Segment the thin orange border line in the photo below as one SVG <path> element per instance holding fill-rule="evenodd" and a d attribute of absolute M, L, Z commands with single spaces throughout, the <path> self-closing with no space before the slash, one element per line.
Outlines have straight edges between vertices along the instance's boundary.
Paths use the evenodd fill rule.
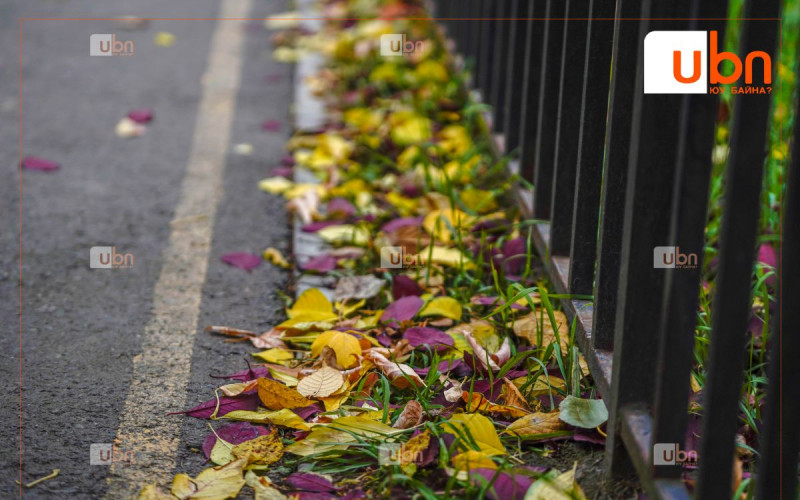
<path fill-rule="evenodd" d="M 433 21 L 615 21 L 678 21 L 685 20 L 708 21 L 775 21 L 779 23 L 778 49 L 776 55 L 780 58 L 782 43 L 782 26 L 783 18 L 748 18 L 744 17 L 730 18 L 468 18 L 400 17 L 346 18 L 320 17 L 214 18 L 203 18 L 137 17 L 136 19 L 148 21 L 265 21 L 269 20 L 284 21 L 326 20 L 338 21 L 397 20 L 412 21 L 416 20 Z M 19 238 L 18 243 L 19 253 L 18 257 L 19 343 L 19 424 L 18 435 L 19 469 L 18 474 L 19 498 L 22 499 L 23 484 L 22 479 L 22 348 L 22 171 L 22 164 L 21 96 L 22 90 L 22 21 L 122 21 L 122 17 L 104 18 L 81 17 L 77 18 L 35 18 L 23 17 L 18 19 L 18 155 L 19 162 L 18 173 L 18 220 Z M 779 254 L 779 357 L 779 450 L 779 475 L 782 486 L 782 470 L 783 402 L 782 398 L 783 392 L 782 368 L 783 364 L 782 336 L 783 330 L 783 282 L 781 274 L 783 267 L 783 231 L 781 231 Z M 781 229 L 783 228 L 783 189 L 779 193 L 780 219 Z M 783 141 L 781 125 L 778 131 L 779 143 Z M 783 87 L 779 78 L 779 95 Z M 784 498 L 781 485 L 780 498 Z"/>

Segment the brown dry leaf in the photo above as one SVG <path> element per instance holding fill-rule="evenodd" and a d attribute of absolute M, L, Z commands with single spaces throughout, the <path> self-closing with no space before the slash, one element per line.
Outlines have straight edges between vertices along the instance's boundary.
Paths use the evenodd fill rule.
<path fill-rule="evenodd" d="M 527 401 L 514 383 L 504 377 L 503 382 L 502 393 L 503 401 L 507 406 L 516 407 L 524 410 L 530 413 L 531 409 Z"/>
<path fill-rule="evenodd" d="M 290 409 L 308 406 L 313 402 L 307 399 L 298 391 L 274 380 L 263 378 L 258 378 L 258 394 L 261 401 L 265 407 L 271 410 Z"/>
<path fill-rule="evenodd" d="M 365 352 L 365 358 L 370 361 L 386 375 L 394 386 L 403 389 L 407 388 L 412 384 L 418 387 L 424 386 L 424 382 L 414 370 L 408 365 L 397 363 L 391 361 L 381 354 L 371 349 Z"/>
<path fill-rule="evenodd" d="M 254 464 L 265 465 L 277 462 L 283 455 L 284 446 L 277 431 L 274 430 L 268 434 L 263 435 L 251 440 L 238 444 L 233 447 L 231 452 L 236 459 L 247 457 L 247 465 Z"/>
<path fill-rule="evenodd" d="M 257 348 L 262 349 L 281 348 L 286 349 L 287 347 L 281 338 L 282 332 L 276 329 L 272 329 L 270 330 L 250 339 L 251 343 Z"/>
<path fill-rule="evenodd" d="M 547 313 L 541 309 L 537 310 L 514 321 L 513 326 L 514 333 L 519 337 L 526 338 L 531 345 L 537 345 L 537 339 L 540 317 L 543 317 L 542 334 L 542 346 L 538 347 L 545 347 L 555 341 L 555 329 L 552 324 Z M 556 321 L 562 353 L 567 352 L 568 344 L 569 331 L 567 318 L 563 312 L 554 310 L 553 314 Z"/>
<path fill-rule="evenodd" d="M 522 417 L 529 414 L 529 411 L 515 407 L 493 403 L 487 399 L 480 393 L 473 393 L 471 394 L 467 391 L 462 391 L 462 399 L 467 403 L 466 408 L 466 412 L 474 412 L 493 413 L 507 415 L 514 417 Z"/>
<path fill-rule="evenodd" d="M 528 437 L 553 433 L 559 431 L 566 430 L 566 425 L 559 418 L 559 411 L 554 411 L 548 413 L 536 412 L 520 418 L 509 425 L 503 432 L 524 437 Z"/>
<path fill-rule="evenodd" d="M 396 421 L 393 425 L 394 428 L 405 429 L 413 427 L 417 425 L 422 421 L 423 415 L 423 409 L 419 402 L 415 400 L 410 400 L 405 407 Z"/>
<path fill-rule="evenodd" d="M 421 227 L 415 226 L 404 226 L 386 234 L 387 238 L 393 246 L 400 246 L 404 248 L 404 252 L 410 254 L 415 254 L 419 252 L 421 248 L 427 247 L 430 243 L 430 238 Z"/>
<path fill-rule="evenodd" d="M 303 396 L 317 398 L 326 398 L 337 392 L 342 387 L 344 380 L 341 372 L 333 368 L 326 366 L 299 381 L 297 391 Z"/>
<path fill-rule="evenodd" d="M 252 380 L 252 381 L 228 384 L 218 387 L 224 395 L 227 396 L 233 397 L 252 390 L 256 388 L 259 380 Z"/>

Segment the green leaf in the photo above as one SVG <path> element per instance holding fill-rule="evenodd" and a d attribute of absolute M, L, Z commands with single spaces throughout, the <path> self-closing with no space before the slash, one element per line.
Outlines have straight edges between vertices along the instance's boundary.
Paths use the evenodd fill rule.
<path fill-rule="evenodd" d="M 577 398 L 570 395 L 565 398 L 559 405 L 560 413 L 560 419 L 565 422 L 576 427 L 587 428 L 595 428 L 608 420 L 608 413 L 605 405 L 602 400 Z"/>

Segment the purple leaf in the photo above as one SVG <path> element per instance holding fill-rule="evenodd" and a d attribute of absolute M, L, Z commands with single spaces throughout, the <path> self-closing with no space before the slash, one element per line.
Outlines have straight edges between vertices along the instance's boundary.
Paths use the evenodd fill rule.
<path fill-rule="evenodd" d="M 288 497 L 294 500 L 338 500 L 337 496 L 331 493 L 324 492 L 291 491 L 293 492 L 287 492 Z"/>
<path fill-rule="evenodd" d="M 393 231 L 402 227 L 411 226 L 421 226 L 425 217 L 406 217 L 404 218 L 398 218 L 390 221 L 382 226 L 381 231 L 385 232 L 389 232 Z"/>
<path fill-rule="evenodd" d="M 382 332 L 376 336 L 376 341 L 377 339 L 379 343 L 385 347 L 390 347 L 391 345 L 391 339 L 387 333 L 386 332 Z"/>
<path fill-rule="evenodd" d="M 336 268 L 338 259 L 330 255 L 321 255 L 312 258 L 300 265 L 300 269 L 308 271 L 329 272 Z"/>
<path fill-rule="evenodd" d="M 359 500 L 367 498 L 367 496 L 363 489 L 359 488 L 355 488 L 347 492 L 341 499 L 344 500 Z"/>
<path fill-rule="evenodd" d="M 203 442 L 202 449 L 206 457 L 209 458 L 212 450 L 217 441 L 217 435 L 223 440 L 234 445 L 242 443 L 270 433 L 270 429 L 264 426 L 253 425 L 249 422 L 238 422 L 226 425 L 216 430 L 216 434 L 210 433 Z"/>
<path fill-rule="evenodd" d="M 139 109 L 135 109 L 129 112 L 127 116 L 128 118 L 137 123 L 144 124 L 149 123 L 153 118 L 153 111 L 148 108 L 141 108 Z"/>
<path fill-rule="evenodd" d="M 387 321 L 391 320 L 402 321 L 409 320 L 415 316 L 422 307 L 424 302 L 420 297 L 414 296 L 407 296 L 397 300 L 388 306 L 381 316 L 381 321 Z"/>
<path fill-rule="evenodd" d="M 279 176 L 291 179 L 293 174 L 293 168 L 288 166 L 280 166 L 274 168 L 270 171 L 270 175 L 274 177 Z"/>
<path fill-rule="evenodd" d="M 395 300 L 408 296 L 419 296 L 422 292 L 422 291 L 418 284 L 410 277 L 403 275 L 398 275 L 393 277 L 392 288 L 392 293 Z"/>
<path fill-rule="evenodd" d="M 236 397 L 222 396 L 219 397 L 219 409 L 216 416 L 222 416 L 232 411 L 238 410 L 255 411 L 258 407 L 260 401 L 256 390 Z M 215 397 L 191 409 L 182 411 L 168 413 L 168 415 L 183 414 L 197 418 L 208 418 L 213 414 L 218 402 L 217 398 Z"/>
<path fill-rule="evenodd" d="M 330 226 L 342 224 L 343 221 L 332 220 L 328 221 L 317 221 L 307 224 L 302 227 L 302 231 L 305 232 L 313 233 Z"/>
<path fill-rule="evenodd" d="M 758 251 L 757 262 L 765 264 L 777 270 L 778 264 L 778 256 L 773 246 L 767 243 L 765 243 L 760 245 Z M 774 285 L 776 281 L 776 276 L 774 275 L 767 278 L 766 283 L 770 285 Z"/>
<path fill-rule="evenodd" d="M 224 263 L 250 271 L 257 267 L 261 264 L 261 257 L 257 255 L 244 252 L 235 252 L 223 255 L 221 259 Z"/>
<path fill-rule="evenodd" d="M 60 168 L 60 164 L 56 162 L 40 157 L 34 156 L 26 156 L 21 162 L 21 167 L 32 170 L 45 171 L 47 172 L 56 170 Z"/>
<path fill-rule="evenodd" d="M 306 420 L 320 412 L 324 411 L 324 406 L 320 403 L 315 403 L 305 407 L 298 408 L 294 408 L 292 411 L 299 416 L 304 420 Z"/>
<path fill-rule="evenodd" d="M 263 122 L 261 126 L 262 130 L 270 132 L 275 132 L 281 129 L 281 123 L 276 120 L 268 120 Z"/>
<path fill-rule="evenodd" d="M 484 484 L 494 481 L 488 491 L 488 498 L 495 500 L 523 500 L 527 491 L 533 482 L 532 478 L 525 475 L 515 474 L 504 472 L 500 472 L 494 469 L 480 468 L 470 471 L 471 478 L 475 484 Z M 485 481 L 475 477 L 476 475 L 482 477 Z"/>
<path fill-rule="evenodd" d="M 327 479 L 316 474 L 310 473 L 297 472 L 290 475 L 286 478 L 286 482 L 296 489 L 311 492 L 331 492 L 336 490 L 336 487 Z"/>
<path fill-rule="evenodd" d="M 263 377 L 272 378 L 269 372 L 269 368 L 258 366 L 256 367 L 245 370 L 229 375 L 209 375 L 213 378 L 222 379 L 229 379 L 236 380 L 240 382 L 246 382 Z"/>
<path fill-rule="evenodd" d="M 435 328 L 427 327 L 413 327 L 407 329 L 404 333 L 403 338 L 407 340 L 411 347 L 428 346 L 439 351 L 442 351 L 454 346 L 454 341 L 451 336 Z"/>
<path fill-rule="evenodd" d="M 328 217 L 340 218 L 356 214 L 356 208 L 351 202 L 344 198 L 338 197 L 330 200 L 327 206 L 327 211 Z"/>
<path fill-rule="evenodd" d="M 472 372 L 463 361 L 459 359 L 460 360 L 447 360 L 439 362 L 437 368 L 438 372 L 443 374 L 450 373 L 457 377 L 463 377 L 470 374 Z M 416 373 L 423 377 L 428 375 L 430 367 L 426 367 L 424 368 L 416 368 L 414 369 Z"/>

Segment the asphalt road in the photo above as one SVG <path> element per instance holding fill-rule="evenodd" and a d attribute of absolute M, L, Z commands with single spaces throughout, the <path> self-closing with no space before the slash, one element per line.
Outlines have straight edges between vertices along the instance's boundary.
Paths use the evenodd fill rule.
<path fill-rule="evenodd" d="M 134 358 L 141 353 L 143 333 L 154 308 L 153 291 L 160 274 L 190 153 L 216 21 L 152 21 L 146 28 L 126 32 L 110 21 L 25 20 L 18 24 L 19 17 L 115 17 L 121 15 L 157 17 L 217 17 L 221 2 L 208 0 L 128 1 L 51 0 L 34 4 L 4 2 L 0 7 L 0 134 L 5 162 L 0 189 L 4 205 L 0 243 L 0 310 L 3 320 L 0 342 L 0 371 L 3 377 L 0 438 L 6 449 L 1 456 L 0 498 L 19 496 L 19 386 L 21 366 L 22 402 L 22 483 L 26 483 L 60 469 L 59 476 L 22 491 L 23 498 L 101 498 L 106 494 L 109 467 L 89 465 L 89 445 L 114 441 L 131 384 Z M 212 397 L 216 381 L 208 376 L 241 370 L 251 349 L 247 345 L 226 343 L 201 331 L 208 324 L 230 325 L 260 331 L 270 328 L 279 317 L 288 275 L 265 263 L 250 273 L 221 263 L 222 253 L 244 251 L 258 253 L 268 245 L 288 250 L 289 230 L 282 200 L 260 192 L 255 184 L 280 162 L 290 130 L 291 66 L 272 61 L 269 34 L 260 21 L 218 21 L 237 24 L 244 33 L 241 70 L 222 181 L 223 190 L 216 211 L 196 334 L 192 343 L 185 403 L 191 406 Z M 203 461 L 196 451 L 208 431 L 206 422 L 183 417 L 179 418 L 180 442 L 174 458 L 176 471 L 198 472 Z M 123 57 L 89 57 L 89 36 L 94 33 L 114 33 L 135 43 L 135 55 Z M 132 139 L 116 137 L 113 126 L 132 108 L 151 107 L 156 115 L 145 136 Z M 135 256 L 134 269 L 89 269 L 89 248 L 108 245 Z M 47 157 L 62 164 L 56 172 L 18 171 L 19 157 L 28 155 Z M 250 17 L 260 18 L 286 9 L 283 1 L 254 2 Z M 161 30 L 176 35 L 172 47 L 156 46 L 153 36 Z M 279 132 L 263 132 L 260 123 L 273 118 L 283 124 Z M 232 152 L 236 143 L 252 143 L 254 152 L 248 156 Z M 21 309 L 18 285 L 21 261 Z"/>

